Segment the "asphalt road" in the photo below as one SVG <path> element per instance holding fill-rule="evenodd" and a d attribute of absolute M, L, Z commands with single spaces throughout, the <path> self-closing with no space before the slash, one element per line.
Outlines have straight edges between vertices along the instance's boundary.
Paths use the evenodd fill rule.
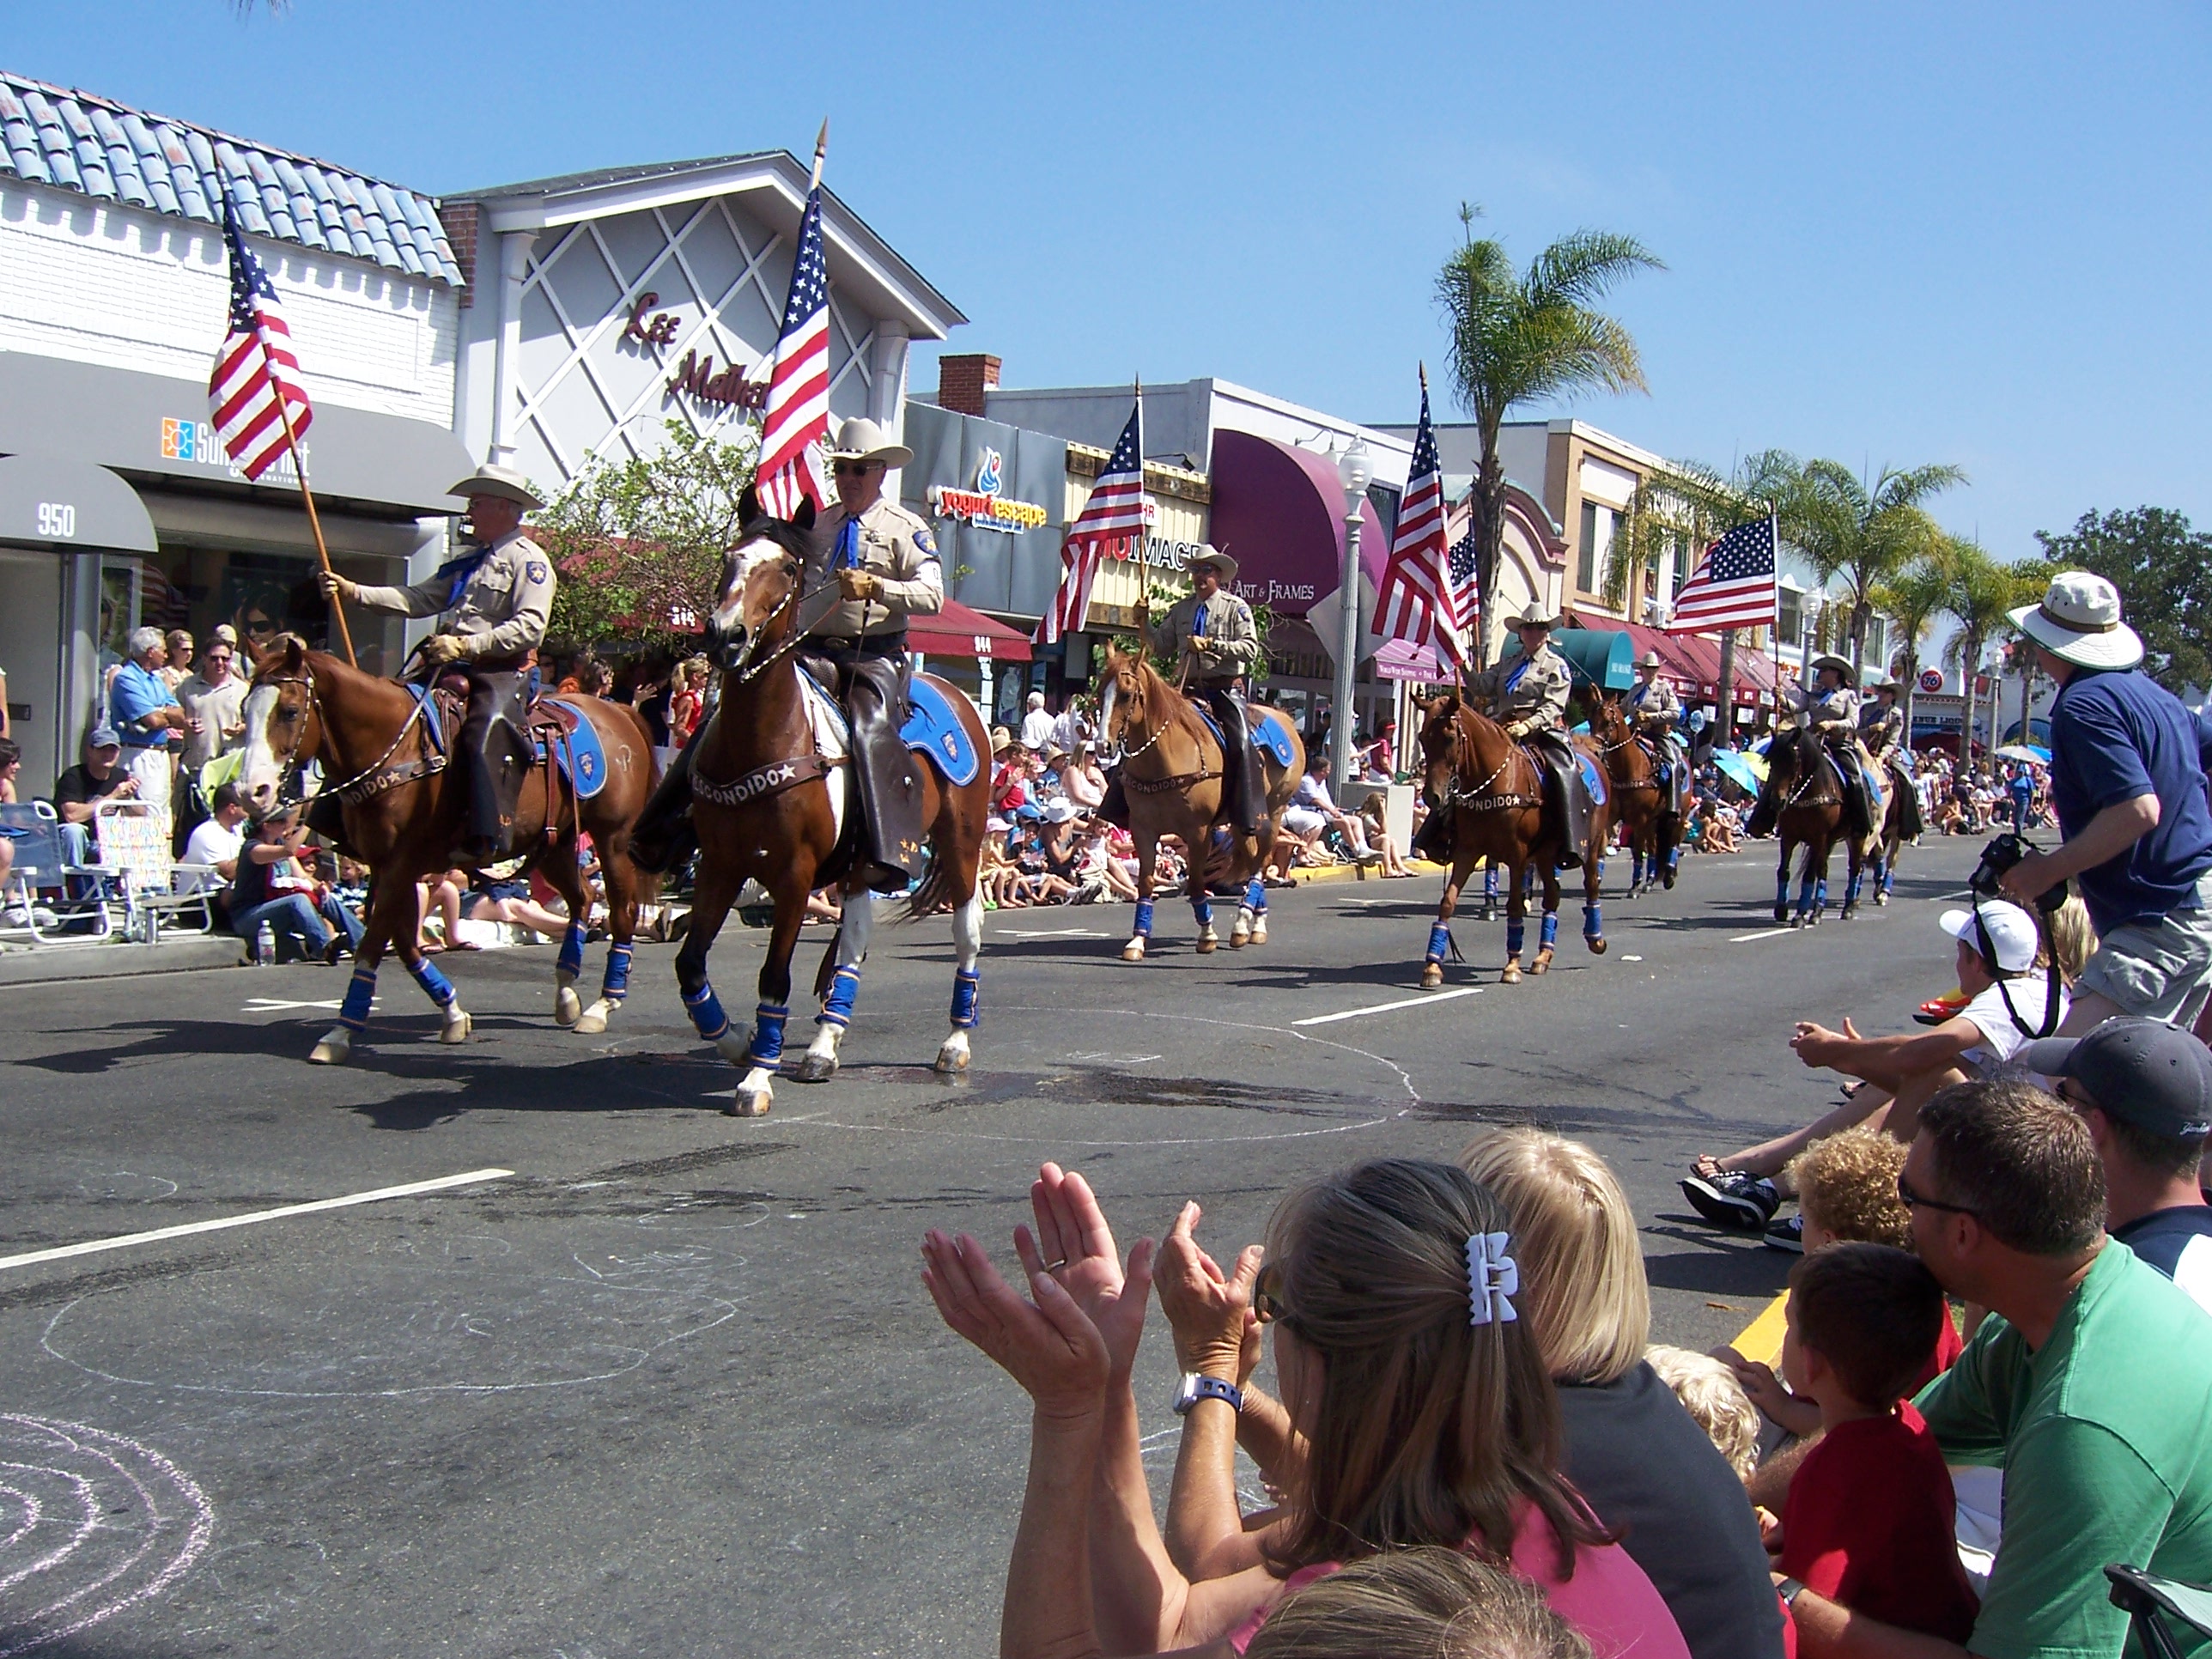
<path fill-rule="evenodd" d="M 1285 1189 L 1352 1159 L 1386 1153 L 1448 1157 L 1478 1123 L 1533 1120 L 1592 1142 L 1620 1170 L 1644 1224 L 1660 1338 L 1704 1347 L 1733 1334 L 1781 1284 L 1788 1259 L 1697 1226 L 1673 1185 L 1687 1159 L 1804 1120 L 1832 1093 L 1784 1047 L 1795 1017 L 1892 1031 L 1950 977 L 1935 899 L 1960 889 L 1972 852 L 1960 841 L 1910 853 L 1892 906 L 1801 933 L 1770 933 L 1771 852 L 1689 862 L 1674 894 L 1607 904 L 1610 954 L 1583 950 L 1571 901 L 1555 972 L 1501 988 L 1502 926 L 1464 923 L 1447 999 L 1414 990 L 1436 881 L 1341 883 L 1279 896 L 1264 950 L 1196 957 L 1181 908 L 1163 905 L 1157 955 L 1135 968 L 1117 960 L 1127 908 L 1012 912 L 989 918 L 975 1074 L 950 1085 L 928 1073 L 951 992 L 951 947 L 941 921 L 879 930 L 840 1078 L 815 1089 L 785 1082 L 766 1121 L 720 1114 L 736 1075 L 692 1036 L 675 994 L 669 946 L 641 950 L 634 995 L 604 1038 L 552 1028 L 550 948 L 488 953 L 452 965 L 477 1036 L 450 1050 L 404 973 L 388 969 L 372 1035 L 343 1072 L 301 1063 L 343 988 L 343 969 L 248 969 L 0 991 L 0 1257 L 494 1169 L 514 1173 L 434 1192 L 0 1269 L 0 1653 L 101 1656 L 909 1655 L 989 1653 L 1027 1439 L 1018 1391 L 939 1324 L 916 1278 L 925 1226 L 973 1230 L 1002 1249 L 1041 1158 L 1084 1169 L 1126 1237 L 1163 1228 L 1186 1196 L 1206 1206 L 1203 1236 L 1224 1252 L 1257 1236 Z M 1160 1481 L 1172 1459 L 1170 1352 L 1156 1333 L 1139 1377 Z M 714 957 L 724 1003 L 746 1009 L 763 935 L 732 927 Z"/>

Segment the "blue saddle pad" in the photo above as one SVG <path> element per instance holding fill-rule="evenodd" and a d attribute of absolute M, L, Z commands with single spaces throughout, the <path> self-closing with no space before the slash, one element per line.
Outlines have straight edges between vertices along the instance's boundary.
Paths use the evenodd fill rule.
<path fill-rule="evenodd" d="M 1607 802 L 1608 796 L 1607 780 L 1603 770 L 1589 755 L 1578 749 L 1574 753 L 1593 804 L 1602 805 Z"/>
<path fill-rule="evenodd" d="M 579 799 L 592 799 L 605 787 L 609 765 L 598 731 L 580 708 L 563 699 L 541 699 L 539 706 L 560 712 L 568 729 L 567 740 L 554 744 L 556 760 L 569 780 L 571 787 Z"/>
<path fill-rule="evenodd" d="M 909 711 L 900 734 L 911 751 L 927 755 L 948 783 L 959 787 L 972 782 L 978 774 L 981 757 L 948 696 L 938 684 L 919 673 L 910 678 L 908 694 Z"/>
<path fill-rule="evenodd" d="M 1249 732 L 1254 744 L 1263 754 L 1270 756 L 1280 765 L 1287 768 L 1292 764 L 1294 752 L 1291 743 L 1291 730 L 1285 717 L 1273 709 L 1248 707 Z M 1223 733 L 1209 707 L 1200 700 L 1191 699 L 1191 705 L 1218 744 L 1226 747 Z"/>
<path fill-rule="evenodd" d="M 1882 767 L 1862 765 L 1860 770 L 1869 796 L 1871 822 L 1879 828 L 1885 816 L 1887 795 L 1881 775 Z"/>

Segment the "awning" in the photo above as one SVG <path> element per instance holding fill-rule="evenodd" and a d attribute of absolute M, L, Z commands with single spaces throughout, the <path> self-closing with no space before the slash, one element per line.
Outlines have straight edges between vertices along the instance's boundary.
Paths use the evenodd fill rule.
<path fill-rule="evenodd" d="M 1675 634 L 1625 622 L 1619 626 L 1632 640 L 1635 659 L 1640 662 L 1648 651 L 1658 653 L 1663 672 L 1680 690 L 1698 697 L 1717 697 L 1719 675 L 1719 642 L 1704 635 Z M 1771 691 L 1776 682 L 1771 659 L 1740 641 L 1733 662 L 1734 701 L 1739 704 L 1754 704 Z"/>
<path fill-rule="evenodd" d="M 1210 540 L 1238 563 L 1235 591 L 1253 604 L 1267 603 L 1278 616 L 1305 616 L 1341 586 L 1345 539 L 1345 498 L 1334 462 L 1311 450 L 1225 428 L 1213 436 Z M 1371 500 L 1361 503 L 1360 565 L 1370 587 L 1380 585 L 1389 553 L 1387 539 Z M 1333 607 L 1322 615 L 1318 633 L 1325 643 L 1337 639 Z"/>
<path fill-rule="evenodd" d="M 908 641 L 909 651 L 928 655 L 1027 662 L 1032 659 L 1030 638 L 1017 629 L 948 598 L 937 614 L 913 617 L 908 625 Z"/>
<path fill-rule="evenodd" d="M 149 554 L 158 550 L 156 531 L 137 491 L 110 471 L 82 460 L 44 454 L 14 454 L 0 459 L 0 541 L 46 547 L 60 552 L 96 550 Z"/>

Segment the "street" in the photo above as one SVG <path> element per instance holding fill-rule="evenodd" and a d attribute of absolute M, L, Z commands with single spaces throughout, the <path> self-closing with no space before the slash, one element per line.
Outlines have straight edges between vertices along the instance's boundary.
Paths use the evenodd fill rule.
<path fill-rule="evenodd" d="M 929 1073 L 952 984 L 945 921 L 880 928 L 838 1079 L 811 1089 L 785 1079 L 764 1121 L 720 1115 L 738 1074 L 693 1036 L 676 995 L 669 945 L 641 947 L 631 998 L 603 1037 L 554 1029 L 550 947 L 445 959 L 477 1027 L 466 1048 L 440 1048 L 431 1005 L 389 963 L 374 1023 L 344 1070 L 302 1063 L 343 989 L 344 970 L 299 965 L 7 989 L 0 1037 L 0 1257 L 461 1176 L 441 1188 L 0 1270 L 0 1650 L 163 1659 L 204 1655 L 969 1655 L 991 1652 L 1028 1441 L 1017 1387 L 941 1325 L 918 1280 L 918 1237 L 928 1225 L 975 1231 L 1003 1259 L 1040 1159 L 1083 1169 L 1127 1242 L 1197 1197 L 1217 1255 L 1259 1237 L 1278 1197 L 1302 1180 L 1372 1155 L 1449 1157 L 1478 1124 L 1531 1121 L 1589 1141 L 1615 1165 L 1638 1209 L 1650 1262 L 1657 1340 L 1705 1347 L 1729 1338 L 1778 1290 L 1791 1259 L 1694 1224 L 1674 1183 L 1689 1160 L 1804 1121 L 1833 1096 L 1784 1045 L 1796 1017 L 1893 1032 L 1952 978 L 1936 901 L 1960 893 L 1974 846 L 1933 839 L 1907 853 L 1892 905 L 1799 933 L 1772 929 L 1772 844 L 1728 859 L 1686 859 L 1676 891 L 1627 902 L 1614 860 L 1602 958 L 1584 951 L 1571 894 L 1553 974 L 1502 988 L 1503 926 L 1463 920 L 1443 994 L 1415 988 L 1437 880 L 1339 882 L 1276 895 L 1264 949 L 1196 957 L 1187 908 L 1164 901 L 1153 957 L 1122 964 L 1127 907 L 999 911 L 988 919 L 975 1074 L 949 1085 Z M 1152 1468 L 1163 1493 L 1175 1446 L 1170 1354 L 1156 1312 L 1137 1377 Z M 713 960 L 722 1002 L 742 1019 L 765 935 L 731 924 Z M 799 1008 L 826 937 L 809 928 L 795 969 L 793 1047 L 812 1035 Z"/>

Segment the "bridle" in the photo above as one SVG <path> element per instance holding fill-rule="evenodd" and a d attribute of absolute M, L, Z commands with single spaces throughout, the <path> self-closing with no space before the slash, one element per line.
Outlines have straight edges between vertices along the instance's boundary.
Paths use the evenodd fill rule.
<path fill-rule="evenodd" d="M 1156 794 L 1182 789 L 1224 775 L 1200 766 L 1195 771 L 1158 778 L 1136 778 L 1127 775 L 1127 764 L 1151 750 L 1178 723 L 1173 708 L 1164 713 L 1150 735 L 1138 747 L 1121 751 L 1119 763 L 1123 769 L 1124 787 L 1141 793 Z M 1125 693 L 1115 685 L 1116 722 L 1119 731 L 1126 731 L 1131 717 L 1121 711 L 1124 697 L 1139 708 L 1138 718 L 1147 718 L 1150 708 L 1142 693 L 1143 678 L 1138 676 L 1139 690 Z M 1119 744 L 1119 734 L 1109 734 L 1109 742 Z"/>
<path fill-rule="evenodd" d="M 375 761 L 342 782 L 325 785 L 323 792 L 355 805 L 405 782 L 444 771 L 448 761 L 443 754 L 428 754 L 407 767 L 386 769 L 386 766 L 421 720 L 432 692 L 428 689 L 414 699 L 412 708 L 392 742 Z M 319 688 L 311 669 L 303 664 L 301 674 L 253 678 L 251 686 L 303 685 L 307 691 L 308 711 L 315 725 L 316 739 L 312 744 L 303 738 L 295 742 L 280 773 L 276 799 L 279 802 L 304 800 L 296 787 L 306 761 L 317 756 L 331 732 L 331 723 L 319 698 Z"/>
<path fill-rule="evenodd" d="M 1490 794 L 1491 787 L 1510 769 L 1522 746 L 1509 736 L 1504 757 L 1488 776 L 1469 787 L 1465 781 L 1468 763 L 1455 761 L 1455 770 L 1437 810 L 1465 809 L 1474 812 L 1540 805 L 1540 797 L 1516 792 Z M 1451 723 L 1455 756 L 1463 742 L 1471 757 L 1473 744 L 1456 714 Z"/>
<path fill-rule="evenodd" d="M 802 599 L 823 591 L 826 582 L 808 592 L 794 577 L 782 599 L 748 633 L 734 659 L 724 665 L 729 689 L 743 688 L 786 656 L 798 649 L 806 636 L 798 630 L 787 634 L 765 655 L 754 660 L 755 647 L 766 630 Z M 796 556 L 785 549 L 787 559 Z"/>

